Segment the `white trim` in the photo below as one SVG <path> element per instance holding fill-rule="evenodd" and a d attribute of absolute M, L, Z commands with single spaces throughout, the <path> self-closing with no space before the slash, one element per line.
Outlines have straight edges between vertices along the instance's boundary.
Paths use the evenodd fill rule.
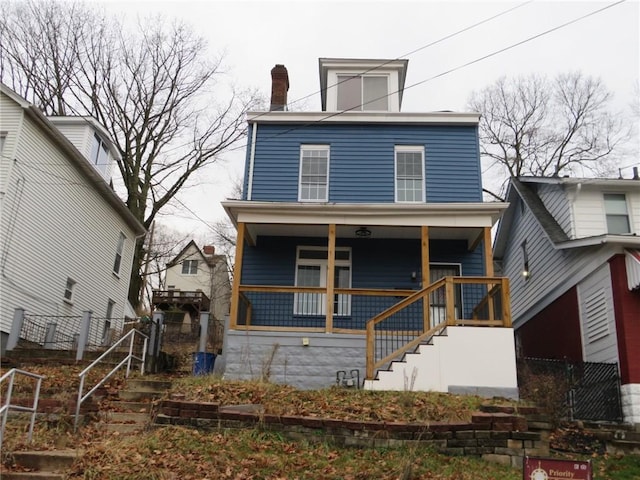
<path fill-rule="evenodd" d="M 222 205 L 231 220 L 237 225 L 237 222 L 254 223 L 328 224 L 345 225 L 429 226 L 440 227 L 492 227 L 507 207 L 508 203 L 496 202 L 474 203 L 417 203 L 351 204 L 279 202 L 224 201 Z"/>
<path fill-rule="evenodd" d="M 268 112 L 247 112 L 247 123 L 277 123 L 281 122 L 294 123 L 311 123 L 315 122 L 332 123 L 387 123 L 420 124 L 447 125 L 451 124 L 477 126 L 481 115 L 477 113 L 435 112 L 430 113 L 376 112 L 300 112 L 278 111 L 270 111 Z"/>
<path fill-rule="evenodd" d="M 326 287 L 328 259 L 328 247 L 320 246 L 310 246 L 298 245 L 296 248 L 296 259 L 295 266 L 294 285 L 298 286 L 298 270 L 300 266 L 315 266 L 319 267 L 320 277 L 318 287 Z M 300 316 L 313 316 L 326 315 L 326 294 L 314 293 L 305 293 L 299 294 L 294 294 L 293 314 Z M 307 298 L 311 298 L 318 297 L 318 311 L 311 313 L 303 313 L 298 310 L 298 303 L 299 295 L 303 295 Z M 336 247 L 335 251 L 349 252 L 349 260 L 335 259 L 335 267 L 349 267 L 349 286 L 339 288 L 351 288 L 353 268 L 352 265 L 352 251 L 351 247 Z M 327 252 L 327 258 L 323 259 L 300 259 L 300 253 L 303 250 L 310 250 Z M 346 312 L 334 312 L 334 316 L 347 316 L 351 314 L 351 308 L 350 297 L 347 295 Z"/>
<path fill-rule="evenodd" d="M 424 203 L 426 200 L 426 190 L 425 167 L 425 149 L 424 145 L 394 145 L 394 201 L 397 203 L 407 204 Z M 402 200 L 398 200 L 398 189 L 397 154 L 400 152 L 421 153 L 421 196 L 420 200 L 414 201 Z"/>
<path fill-rule="evenodd" d="M 330 146 L 327 144 L 300 144 L 300 150 L 298 180 L 298 201 L 303 202 L 322 203 L 328 201 L 329 192 L 330 150 Z M 302 198 L 302 177 L 304 153 L 306 151 L 312 151 L 314 150 L 326 152 L 326 172 L 325 185 L 324 198 L 318 199 L 310 199 Z"/>

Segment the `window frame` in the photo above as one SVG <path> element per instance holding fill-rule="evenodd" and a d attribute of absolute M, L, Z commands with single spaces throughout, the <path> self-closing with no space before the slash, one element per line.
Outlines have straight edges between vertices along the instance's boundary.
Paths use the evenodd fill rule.
<path fill-rule="evenodd" d="M 632 228 L 631 218 L 628 200 L 626 193 L 614 192 L 603 192 L 603 206 L 605 217 L 605 222 L 607 234 L 612 235 L 628 235 L 633 233 Z M 607 210 L 607 197 L 609 197 L 609 201 L 611 201 L 611 197 L 622 197 L 623 201 L 619 203 L 624 206 L 625 214 L 617 213 L 612 213 Z M 612 231 L 609 220 L 613 218 L 618 219 L 618 220 L 624 218 L 626 221 L 627 231 L 625 232 Z"/>
<path fill-rule="evenodd" d="M 308 266 L 319 267 L 320 275 L 318 288 L 326 287 L 328 263 L 328 248 L 321 246 L 296 246 L 296 260 L 294 278 L 294 286 L 299 286 L 299 278 L 298 274 L 300 266 Z M 316 293 L 294 293 L 293 315 L 298 316 L 321 316 L 326 315 L 326 294 Z M 334 265 L 336 268 L 334 275 L 338 267 L 347 267 L 349 272 L 348 279 L 348 286 L 337 287 L 337 285 L 333 288 L 351 288 L 352 282 L 352 251 L 351 247 L 336 247 L 336 257 L 339 252 L 347 252 L 349 259 L 335 259 Z M 334 294 L 334 307 L 337 303 L 338 308 L 334 308 L 334 316 L 351 316 L 351 300 L 350 295 Z M 326 252 L 326 258 L 300 258 L 301 251 L 322 251 Z M 310 312 L 305 308 L 300 309 L 300 304 L 306 298 L 314 300 L 317 305 L 316 310 Z"/>
<path fill-rule="evenodd" d="M 186 275 L 193 276 L 198 274 L 198 260 L 196 259 L 186 259 L 182 261 L 182 268 L 181 273 L 182 275 Z M 195 270 L 194 272 L 192 266 L 195 265 Z"/>
<path fill-rule="evenodd" d="M 109 149 L 107 144 L 104 140 L 99 134 L 94 132 L 94 135 L 91 146 L 91 162 L 96 168 L 102 172 L 105 172 L 109 163 Z"/>
<path fill-rule="evenodd" d="M 426 199 L 426 185 L 425 162 L 425 147 L 421 145 L 394 145 L 394 199 L 395 203 L 425 203 Z M 399 192 L 398 157 L 398 153 L 420 153 L 421 157 L 421 183 L 420 200 L 399 200 Z"/>
<path fill-rule="evenodd" d="M 126 239 L 124 232 L 120 232 L 119 234 L 113 266 L 113 274 L 119 277 L 121 272 L 122 262 L 124 250 L 124 246 Z"/>
<path fill-rule="evenodd" d="M 69 304 L 73 304 L 74 300 L 74 292 L 77 282 L 70 277 L 67 277 L 63 297 L 64 302 Z"/>
<path fill-rule="evenodd" d="M 329 183 L 330 161 L 330 145 L 324 144 L 302 144 L 300 148 L 299 173 L 298 178 L 298 202 L 306 202 L 321 203 L 328 202 L 329 196 Z M 305 158 L 309 159 L 317 157 L 305 157 L 305 152 L 309 152 L 310 151 L 322 151 L 326 152 L 326 172 L 324 186 L 324 198 L 319 199 L 303 198 L 303 192 L 304 190 L 303 185 L 315 185 L 310 183 L 303 184 L 303 171 Z M 314 184 L 318 186 L 322 184 Z"/>
<path fill-rule="evenodd" d="M 390 86 L 391 76 L 387 73 L 366 74 L 360 73 L 336 72 L 336 110 L 341 111 L 368 112 L 387 112 L 391 111 L 390 106 Z M 346 84 L 355 78 L 359 79 L 359 90 L 360 98 L 356 106 L 348 108 L 341 108 L 340 104 L 341 97 L 340 92 L 344 91 L 341 87 L 346 88 Z M 386 87 L 384 97 L 376 96 L 373 100 L 365 101 L 365 83 L 367 78 L 384 78 L 386 81 Z M 365 108 L 367 104 L 382 100 L 383 98 L 386 102 L 386 108 L 382 109 L 376 108 Z"/>

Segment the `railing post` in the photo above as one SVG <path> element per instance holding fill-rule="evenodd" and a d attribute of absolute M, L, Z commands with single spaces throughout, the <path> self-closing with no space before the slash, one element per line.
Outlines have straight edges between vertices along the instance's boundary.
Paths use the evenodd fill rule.
<path fill-rule="evenodd" d="M 16 308 L 14 311 L 13 319 L 11 328 L 6 348 L 9 352 L 10 351 L 17 347 L 20 336 L 24 322 L 25 313 L 25 309 L 21 308 Z"/>
<path fill-rule="evenodd" d="M 446 316 L 447 320 L 446 324 L 451 326 L 455 326 L 455 291 L 454 286 L 453 277 L 446 277 L 445 280 L 446 304 Z"/>
<path fill-rule="evenodd" d="M 366 328 L 366 373 L 365 377 L 368 381 L 373 379 L 374 368 L 375 342 L 375 327 L 372 322 L 368 322 Z"/>
<path fill-rule="evenodd" d="M 199 348 L 198 352 L 205 352 L 207 343 L 208 335 L 209 320 L 210 312 L 200 312 L 200 331 Z"/>
<path fill-rule="evenodd" d="M 53 322 L 47 323 L 46 328 L 44 343 L 44 349 L 53 349 L 55 346 L 55 336 L 57 324 Z"/>
<path fill-rule="evenodd" d="M 83 311 L 79 334 L 78 341 L 76 356 L 76 361 L 79 361 L 83 359 L 83 355 L 88 341 L 91 323 L 92 311 Z"/>
<path fill-rule="evenodd" d="M 328 230 L 328 258 L 326 278 L 326 296 L 325 300 L 326 304 L 325 309 L 326 313 L 325 318 L 325 333 L 332 333 L 333 329 L 334 300 L 335 276 L 335 266 L 336 224 L 330 224 Z"/>
<path fill-rule="evenodd" d="M 230 328 L 234 329 L 237 327 L 240 296 L 240 290 L 242 270 L 246 225 L 242 222 L 238 222 L 237 229 L 235 260 L 230 309 Z"/>
<path fill-rule="evenodd" d="M 503 325 L 506 327 L 512 327 L 512 322 L 510 304 L 510 294 L 509 279 L 506 277 L 502 277 L 502 284 L 501 293 L 502 297 L 501 299 L 503 314 Z"/>
<path fill-rule="evenodd" d="M 147 352 L 149 360 L 148 363 L 148 372 L 155 373 L 157 367 L 156 363 L 161 346 L 161 338 L 164 314 L 165 312 L 157 311 L 153 313 L 151 329 L 149 341 L 147 344 Z"/>
<path fill-rule="evenodd" d="M 430 278 L 430 267 L 429 232 L 429 226 L 421 226 L 421 282 L 420 289 L 424 289 L 431 283 Z M 423 328 L 425 332 L 429 330 L 431 322 L 430 317 L 430 295 L 423 295 Z"/>

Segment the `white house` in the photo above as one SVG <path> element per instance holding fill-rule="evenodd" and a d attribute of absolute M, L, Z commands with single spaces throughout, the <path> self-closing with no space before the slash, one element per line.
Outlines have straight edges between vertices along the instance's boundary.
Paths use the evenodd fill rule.
<path fill-rule="evenodd" d="M 0 90 L 0 324 L 3 351 L 11 326 L 14 310 L 19 307 L 42 323 L 49 323 L 55 316 L 58 322 L 69 323 L 86 311 L 91 311 L 95 322 L 102 322 L 102 329 L 118 328 L 127 310 L 127 297 L 136 238 L 145 234 L 145 228 L 130 212 L 108 183 L 112 164 L 118 154 L 104 128 L 91 118 L 48 118 L 36 107 L 2 84 Z"/>
<path fill-rule="evenodd" d="M 603 363 L 618 363 L 620 373 L 623 415 L 626 421 L 640 423 L 640 182 L 636 171 L 633 179 L 553 178 L 523 177 L 512 179 L 507 194 L 509 206 L 499 225 L 494 247 L 494 258 L 502 264 L 503 273 L 510 278 L 513 322 L 521 356 Z"/>
<path fill-rule="evenodd" d="M 194 298 L 195 303 L 202 305 L 196 310 L 209 310 L 217 320 L 221 320 L 228 314 L 231 288 L 229 279 L 228 264 L 224 255 L 216 255 L 214 246 L 208 245 L 200 249 L 192 239 L 175 258 L 168 262 L 164 284 L 165 292 L 154 292 L 156 298 L 170 291 L 175 299 L 182 294 L 188 298 L 194 297 L 197 292 L 205 296 L 200 300 Z"/>

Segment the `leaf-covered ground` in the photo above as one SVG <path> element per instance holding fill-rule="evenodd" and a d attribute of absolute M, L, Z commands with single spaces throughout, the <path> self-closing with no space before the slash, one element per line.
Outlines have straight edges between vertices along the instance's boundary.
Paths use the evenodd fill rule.
<path fill-rule="evenodd" d="M 71 417 L 55 416 L 37 421 L 33 445 L 26 444 L 27 423 L 10 422 L 3 447 L 3 462 L 11 463 L 10 451 L 28 449 L 81 448 L 86 452 L 74 466 L 70 479 L 110 480 L 159 479 L 176 480 L 233 479 L 336 479 L 348 480 L 367 479 L 522 480 L 522 470 L 485 462 L 476 458 L 442 456 L 423 446 L 411 445 L 395 449 L 367 449 L 339 448 L 323 442 L 293 442 L 273 433 L 255 429 L 236 431 L 205 432 L 178 427 L 167 427 L 130 436 L 104 434 L 91 424 L 74 434 Z M 214 402 L 226 405 L 256 403 L 264 405 L 266 412 L 283 415 L 305 415 L 362 420 L 449 421 L 466 421 L 482 400 L 476 397 L 414 392 L 377 392 L 332 388 L 316 391 L 299 391 L 290 387 L 260 382 L 228 382 L 212 377 L 192 377 L 175 378 L 173 389 L 166 395 L 177 394 L 191 400 Z M 557 454 L 580 459 L 592 458 L 594 464 L 594 480 L 640 480 L 640 456 L 610 457 L 572 430 L 561 434 L 565 445 L 590 444 L 587 452 L 566 451 Z M 42 388 L 46 395 L 77 394 L 79 367 L 40 367 L 37 372 L 48 376 Z M 106 383 L 106 392 L 115 393 L 125 380 L 119 375 Z M 23 386 L 17 389 L 28 393 L 30 387 Z"/>
<path fill-rule="evenodd" d="M 472 412 L 478 410 L 483 399 L 473 396 L 461 396 L 430 392 L 381 392 L 340 388 L 336 387 L 319 390 L 298 390 L 292 387 L 263 382 L 224 381 L 213 376 L 187 377 L 175 381 L 170 393 L 182 395 L 188 400 L 217 403 L 221 405 L 260 404 L 264 406 L 265 413 L 279 415 L 293 415 L 358 420 L 422 422 L 436 421 L 447 422 L 470 421 Z"/>

